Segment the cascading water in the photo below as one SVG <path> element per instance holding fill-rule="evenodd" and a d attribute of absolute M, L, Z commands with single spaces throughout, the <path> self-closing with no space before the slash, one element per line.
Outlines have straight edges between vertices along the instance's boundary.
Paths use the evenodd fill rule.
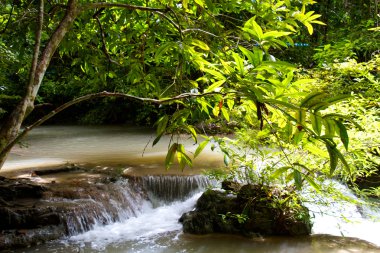
<path fill-rule="evenodd" d="M 192 210 L 201 193 L 199 186 L 204 187 L 208 181 L 202 177 L 187 176 L 180 178 L 176 176 L 148 176 L 135 180 L 122 180 L 114 185 L 118 187 L 109 190 L 122 192 L 119 199 L 113 197 L 111 205 L 117 205 L 114 210 L 125 211 L 122 202 L 136 195 L 138 191 L 136 187 L 137 181 L 157 198 L 162 193 L 176 189 L 184 195 L 174 194 L 161 195 L 165 198 L 177 198 L 182 200 L 171 202 L 163 201 L 160 206 L 156 206 L 150 201 L 144 201 L 136 200 L 137 205 L 127 205 L 138 207 L 106 222 L 116 220 L 108 224 L 97 222 L 87 232 L 76 234 L 66 239 L 27 250 L 22 252 L 106 252 L 114 253 L 135 252 L 147 253 L 152 252 L 198 252 L 202 253 L 217 252 L 250 252 L 254 249 L 255 253 L 274 252 L 299 253 L 329 252 L 333 253 L 352 252 L 380 253 L 380 248 L 349 238 L 325 236 L 318 236 L 294 238 L 278 237 L 258 238 L 254 240 L 231 236 L 213 235 L 200 237 L 182 234 L 182 226 L 178 221 L 179 217 L 185 212 Z M 328 225 L 333 224 L 331 219 L 327 222 L 316 215 L 314 233 L 329 234 L 336 234 Z M 361 238 L 371 241 L 367 234 L 375 234 L 375 231 L 368 230 Z M 372 223 L 373 228 L 378 227 L 378 223 Z M 94 201 L 98 201 L 102 198 L 98 195 Z M 147 196 L 140 192 L 138 196 Z M 352 226 L 351 230 L 355 231 L 356 227 Z M 340 220 L 340 226 L 345 226 Z M 176 185 L 171 187 L 170 182 Z M 334 222 L 339 222 L 334 217 Z M 372 241 L 380 245 L 378 241 Z"/>
<path fill-rule="evenodd" d="M 134 177 L 133 179 L 136 183 L 140 185 L 147 193 L 150 200 L 153 204 L 155 206 L 166 204 L 175 201 L 180 200 L 184 200 L 194 193 L 205 189 L 206 187 L 215 185 L 216 182 L 209 180 L 206 176 L 198 175 L 185 176 L 171 175 L 146 175 L 148 176 Z"/>
<path fill-rule="evenodd" d="M 320 203 L 305 203 L 314 217 L 314 223 L 312 231 L 315 234 L 326 234 L 339 236 L 359 238 L 370 242 L 380 246 L 380 236 L 377 234 L 380 229 L 380 211 L 378 208 L 372 207 L 368 204 L 364 203 L 354 195 L 348 187 L 336 181 L 332 181 L 326 182 L 332 185 L 337 190 L 342 193 L 357 203 L 335 200 L 331 197 L 324 197 Z"/>
<path fill-rule="evenodd" d="M 147 253 L 152 252 L 197 252 L 202 253 L 219 252 L 253 252 L 258 253 L 271 252 L 304 253 L 328 252 L 332 253 L 355 252 L 380 253 L 380 248 L 350 238 L 323 236 L 316 236 L 297 238 L 282 237 L 250 239 L 228 235 L 195 236 L 182 234 L 182 226 L 177 220 L 183 213 L 191 210 L 200 194 L 196 189 L 198 185 L 203 187 L 205 182 L 202 177 L 182 178 L 161 176 L 155 177 L 145 175 L 161 173 L 169 140 L 155 145 L 154 149 L 147 149 L 143 158 L 141 155 L 152 134 L 147 130 L 126 129 L 122 127 L 58 127 L 53 126 L 37 128 L 26 141 L 31 147 L 23 149 L 16 147 L 2 170 L 6 173 L 19 169 L 30 173 L 29 168 L 51 166 L 55 164 L 77 163 L 113 167 L 111 168 L 132 167 L 132 172 L 141 176 L 141 182 L 135 185 L 132 180 L 121 180 L 115 183 L 95 183 L 90 186 L 80 187 L 73 197 L 63 189 L 61 193 L 44 201 L 51 201 L 51 207 L 54 211 L 54 205 L 65 206 L 67 213 L 60 218 L 66 217 L 70 237 L 62 240 L 14 252 L 108 252 L 112 253 L 139 252 Z M 358 237 L 380 245 L 377 234 L 380 229 L 380 223 L 367 220 L 356 206 L 345 204 L 339 214 L 351 210 L 363 223 L 348 223 L 336 217 L 318 213 L 323 206 L 314 205 L 310 208 L 315 211 L 314 234 L 332 234 Z M 205 168 L 216 168 L 222 164 L 222 157 L 205 149 L 203 156 L 196 158 L 193 170 L 186 170 L 185 174 L 197 174 Z M 333 205 L 321 212 L 324 213 L 337 207 Z M 172 183 L 177 186 L 170 189 Z M 73 184 L 69 189 L 77 187 Z M 94 189 L 90 193 L 86 189 Z M 168 203 L 174 200 L 182 201 Z M 379 214 L 376 210 L 372 214 Z M 179 189 L 180 184 L 185 186 Z"/>

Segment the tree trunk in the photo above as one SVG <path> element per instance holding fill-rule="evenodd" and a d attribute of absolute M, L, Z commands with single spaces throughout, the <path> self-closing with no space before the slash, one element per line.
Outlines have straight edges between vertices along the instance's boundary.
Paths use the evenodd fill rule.
<path fill-rule="evenodd" d="M 153 12 L 162 16 L 168 20 L 177 28 L 177 25 L 164 14 L 171 9 L 165 8 L 153 8 L 149 7 L 132 5 L 123 3 L 109 3 L 105 2 L 93 3 L 87 3 L 80 6 L 78 4 L 78 0 L 69 0 L 67 6 L 65 15 L 56 29 L 46 44 L 45 48 L 40 57 L 39 58 L 41 34 L 43 27 L 44 0 L 40 0 L 40 5 L 38 27 L 36 33 L 36 41 L 30 73 L 30 79 L 26 89 L 24 97 L 11 113 L 0 127 L 0 170 L 3 165 L 10 150 L 9 146 L 14 144 L 18 137 L 22 123 L 26 117 L 34 108 L 34 102 L 44 76 L 52 58 L 54 53 L 77 17 L 82 12 L 90 9 L 103 8 L 118 8 Z"/>
<path fill-rule="evenodd" d="M 77 6 L 77 0 L 70 0 L 68 4 L 65 16 L 62 20 L 57 28 L 48 41 L 42 54 L 38 61 L 38 57 L 40 50 L 40 38 L 42 30 L 43 18 L 43 0 L 40 0 L 39 21 L 38 29 L 36 32 L 36 45 L 34 51 L 34 55 L 30 72 L 30 79 L 26 89 L 24 97 L 7 118 L 2 125 L 0 131 L 0 151 L 4 150 L 4 148 L 16 138 L 20 130 L 22 123 L 25 118 L 34 108 L 34 102 L 42 81 L 53 55 L 72 24 L 79 13 Z M 0 155 L 0 169 L 3 165 L 9 152 L 9 151 Z"/>

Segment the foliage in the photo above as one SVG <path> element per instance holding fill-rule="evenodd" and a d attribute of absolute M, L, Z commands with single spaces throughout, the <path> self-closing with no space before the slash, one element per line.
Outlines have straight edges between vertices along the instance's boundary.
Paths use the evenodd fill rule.
<path fill-rule="evenodd" d="M 375 31 L 373 32 L 368 30 L 375 25 L 373 21 L 369 20 L 370 21 L 363 21 L 363 24 L 358 25 L 347 31 L 347 29 L 342 29 L 335 31 L 334 37 L 337 38 L 326 44 L 316 49 L 317 52 L 314 56 L 314 60 L 321 66 L 324 64 L 328 64 L 336 62 L 343 62 L 348 59 L 355 59 L 360 62 L 370 61 L 375 55 L 379 53 L 380 44 L 379 41 L 380 37 L 380 33 Z"/>
<path fill-rule="evenodd" d="M 80 96 L 103 91 L 109 91 L 153 99 L 159 104 L 142 110 L 138 117 L 155 114 L 158 119 L 155 125 L 157 136 L 153 142 L 154 146 L 164 134 L 172 134 L 165 165 L 168 169 L 176 160 L 181 169 L 192 165 L 192 157 L 179 140 L 180 134 L 187 133 L 198 145 L 194 158 L 209 144 L 220 147 L 225 155 L 225 164 L 231 167 L 231 176 L 274 183 L 293 184 L 298 191 L 306 182 L 319 192 L 321 174 L 327 177 L 338 176 L 353 180 L 357 172 L 353 170 L 354 161 L 344 157 L 353 141 L 349 137 L 350 127 L 359 128 L 356 115 L 347 115 L 349 102 L 342 102 L 351 96 L 346 90 L 334 91 L 347 84 L 342 77 L 353 78 L 354 86 L 347 85 L 347 89 L 356 92 L 359 84 L 367 88 L 365 96 L 373 96 L 378 83 L 377 79 L 378 57 L 368 65 L 353 61 L 332 66 L 338 74 L 332 83 L 337 87 L 327 86 L 321 91 L 313 89 L 318 83 L 302 73 L 293 65 L 276 57 L 276 52 L 295 45 L 294 39 L 313 34 L 315 25 L 323 25 L 321 15 L 310 9 L 316 4 L 313 0 L 293 1 L 264 0 L 256 1 L 206 1 L 202 0 L 177 2 L 162 0 L 154 0 L 147 4 L 143 1 L 134 1 L 134 5 L 118 5 L 113 1 L 107 3 L 79 1 L 78 5 L 81 12 L 64 38 L 51 61 L 36 99 L 36 104 L 48 103 L 59 104 Z M 26 83 L 28 72 L 33 54 L 35 19 L 38 8 L 37 2 L 25 1 L 1 4 L 0 23 L 1 36 L 0 45 L 0 65 L 15 75 L 1 73 L 2 87 L 7 96 L 23 95 L 20 83 Z M 47 45 L 64 17 L 66 9 L 52 1 L 47 1 L 44 24 L 41 36 L 43 45 Z M 210 138 L 203 132 L 202 141 L 198 140 L 202 129 L 198 127 L 199 122 L 221 123 L 238 122 L 237 138 L 233 140 L 218 137 Z M 81 120 L 102 123 L 105 118 L 125 107 L 112 108 L 119 103 L 110 98 L 102 103 L 103 112 L 96 108 Z M 325 46 L 323 51 L 315 56 L 320 63 L 329 63 L 326 58 L 341 59 L 334 47 Z M 316 79 L 329 80 L 331 72 L 319 71 L 320 77 L 308 74 Z M 356 45 L 364 41 L 355 42 L 345 52 L 351 57 Z M 134 112 L 140 110 L 141 104 L 133 101 Z M 265 167 L 253 162 L 259 158 Z M 226 144 L 235 144 L 232 148 Z M 378 35 L 373 32 L 373 39 Z"/>

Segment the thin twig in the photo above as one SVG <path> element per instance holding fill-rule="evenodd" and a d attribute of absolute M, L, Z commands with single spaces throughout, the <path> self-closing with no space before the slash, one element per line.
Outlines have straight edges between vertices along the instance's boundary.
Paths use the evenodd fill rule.
<path fill-rule="evenodd" d="M 203 30 L 199 28 L 189 28 L 187 29 L 186 29 L 182 31 L 183 33 L 192 32 L 201 32 L 214 37 L 221 37 L 210 32 Z"/>
<path fill-rule="evenodd" d="M 14 7 L 16 0 L 13 0 L 11 8 L 7 22 L 4 28 L 0 33 L 0 34 L 5 33 L 8 27 L 11 20 L 12 15 L 14 8 Z"/>

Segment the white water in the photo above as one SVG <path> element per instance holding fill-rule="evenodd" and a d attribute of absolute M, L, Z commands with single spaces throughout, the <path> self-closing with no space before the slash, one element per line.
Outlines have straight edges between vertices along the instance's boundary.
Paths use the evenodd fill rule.
<path fill-rule="evenodd" d="M 309 252 L 333 252 L 337 253 L 360 252 L 373 252 L 380 253 L 380 249 L 368 248 L 351 240 L 320 238 L 312 239 L 308 238 L 266 238 L 259 241 L 230 236 L 215 236 L 197 237 L 181 234 L 182 225 L 177 221 L 183 213 L 192 209 L 199 194 L 195 194 L 183 202 L 177 202 L 155 208 L 149 203 L 145 203 L 137 216 L 106 226 L 96 226 L 90 231 L 72 237 L 64 241 L 30 249 L 28 252 L 91 252 L 95 251 L 119 253 L 124 252 L 234 252 L 251 252 L 255 248 L 255 253 L 268 252 L 304 253 Z M 156 147 L 148 146 L 144 158 L 141 155 L 152 134 L 134 129 L 126 129 L 122 127 L 45 127 L 36 129 L 26 141 L 30 148 L 15 148 L 5 166 L 5 171 L 10 170 L 34 167 L 43 167 L 70 162 L 93 163 L 108 166 L 115 165 L 122 166 L 131 165 L 139 169 L 133 172 L 147 174 L 153 170 L 159 169 L 163 171 L 162 165 L 167 145 L 165 141 Z M 316 205 L 309 206 L 315 213 L 313 234 L 327 234 L 360 238 L 380 246 L 380 223 L 363 218 L 355 205 L 345 203 L 340 207 L 335 203 L 330 206 Z M 217 154 L 206 152 L 203 157 L 198 158 L 198 168 L 214 167 L 223 162 Z M 354 222 L 348 222 L 341 218 L 342 215 Z M 330 213 L 326 215 L 320 213 Z"/>
<path fill-rule="evenodd" d="M 335 181 L 331 181 L 332 186 L 353 200 L 358 202 L 357 204 L 344 201 L 334 200 L 331 196 L 330 198 L 324 197 L 320 204 L 312 203 L 307 204 L 307 206 L 312 213 L 314 224 L 312 230 L 312 234 L 326 234 L 338 236 L 351 237 L 362 239 L 372 243 L 380 247 L 380 237 L 379 233 L 380 229 L 380 209 L 378 208 L 370 207 L 364 203 L 363 203 L 352 193 L 349 188 Z"/>
<path fill-rule="evenodd" d="M 202 193 L 198 193 L 183 202 L 175 202 L 169 205 L 165 205 L 157 208 L 153 208 L 152 205 L 146 204 L 142 210 L 139 216 L 104 226 L 97 226 L 92 230 L 76 236 L 72 236 L 68 241 L 76 244 L 89 246 L 96 250 L 104 250 L 108 245 L 122 243 L 126 241 L 132 241 L 137 240 L 146 245 L 150 241 L 154 241 L 159 236 L 173 232 L 180 233 L 182 226 L 178 221 L 182 214 L 192 209 L 196 201 Z"/>

